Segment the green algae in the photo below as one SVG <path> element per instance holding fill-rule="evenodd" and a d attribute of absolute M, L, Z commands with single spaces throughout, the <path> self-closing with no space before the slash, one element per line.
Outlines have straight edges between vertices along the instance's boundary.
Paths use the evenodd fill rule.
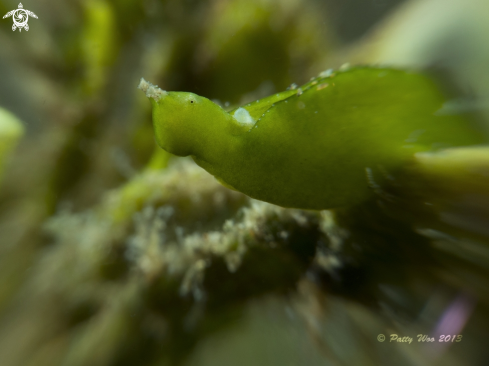
<path fill-rule="evenodd" d="M 24 133 L 24 128 L 22 123 L 16 116 L 4 109 L 0 107 L 0 182 L 6 160 L 9 155 L 16 145 L 18 141 Z"/>

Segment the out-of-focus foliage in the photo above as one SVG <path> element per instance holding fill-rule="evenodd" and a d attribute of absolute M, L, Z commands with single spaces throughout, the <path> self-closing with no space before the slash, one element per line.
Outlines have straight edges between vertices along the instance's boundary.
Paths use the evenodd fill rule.
<path fill-rule="evenodd" d="M 377 174 L 369 178 L 374 198 L 358 206 L 319 212 L 291 210 L 252 200 L 219 185 L 214 178 L 187 160 L 171 158 L 155 146 L 149 103 L 136 87 L 141 76 L 168 90 L 193 92 L 217 100 L 228 109 L 285 89 L 292 82 L 303 84 L 323 70 L 344 64 L 382 63 L 434 73 L 441 85 L 450 84 L 455 100 L 445 106 L 445 113 L 466 114 L 489 127 L 487 70 L 489 51 L 485 40 L 489 25 L 484 19 L 488 6 L 484 0 L 445 0 L 409 1 L 396 8 L 397 2 L 374 1 L 368 10 L 365 2 L 249 0 L 152 0 L 138 1 L 81 0 L 74 2 L 44 0 L 23 4 L 40 17 L 31 23 L 29 32 L 11 32 L 11 18 L 0 21 L 0 106 L 16 115 L 26 130 L 16 147 L 10 145 L 0 190 L 0 358 L 1 366 L 48 365 L 283 365 L 288 363 L 315 365 L 482 365 L 488 357 L 484 339 L 488 326 L 489 236 L 487 232 L 487 156 L 484 148 L 450 151 L 437 155 L 417 155 L 396 180 Z M 463 334 L 462 343 L 417 343 L 418 333 L 437 337 L 445 333 Z M 389 342 L 390 333 L 414 338 L 411 344 Z M 1 15 L 19 6 L 15 1 L 0 0 Z M 350 16 L 366 9 L 361 23 Z M 385 342 L 376 341 L 379 333 L 388 336 Z M 386 179 L 387 184 L 381 188 L 376 182 Z"/>
<path fill-rule="evenodd" d="M 5 161 L 11 151 L 15 146 L 19 139 L 23 135 L 24 129 L 21 121 L 20 121 L 13 115 L 7 111 L 0 108 L 0 182 Z"/>

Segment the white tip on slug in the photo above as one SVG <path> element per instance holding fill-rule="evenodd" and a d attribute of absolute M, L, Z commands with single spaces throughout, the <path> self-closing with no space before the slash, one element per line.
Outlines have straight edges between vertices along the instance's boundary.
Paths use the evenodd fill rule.
<path fill-rule="evenodd" d="M 158 101 L 163 96 L 167 94 L 167 92 L 161 89 L 156 85 L 154 85 L 147 81 L 143 78 L 141 78 L 139 83 L 138 88 L 144 92 L 148 98 L 152 98 L 156 101 Z"/>
<path fill-rule="evenodd" d="M 234 112 L 233 116 L 241 125 L 245 126 L 249 126 L 251 127 L 255 122 L 255 121 L 251 116 L 247 110 L 241 107 Z"/>

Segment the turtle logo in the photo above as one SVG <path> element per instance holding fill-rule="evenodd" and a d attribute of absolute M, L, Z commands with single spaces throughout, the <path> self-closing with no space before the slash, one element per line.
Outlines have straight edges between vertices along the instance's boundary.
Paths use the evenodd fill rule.
<path fill-rule="evenodd" d="M 29 29 L 29 27 L 27 23 L 28 21 L 29 15 L 37 19 L 38 17 L 33 12 L 23 9 L 23 5 L 19 2 L 18 8 L 9 12 L 5 15 L 3 17 L 4 19 L 8 17 L 12 16 L 14 24 L 13 23 L 12 30 L 15 31 L 18 27 L 19 33 L 23 27 L 27 32 Z"/>

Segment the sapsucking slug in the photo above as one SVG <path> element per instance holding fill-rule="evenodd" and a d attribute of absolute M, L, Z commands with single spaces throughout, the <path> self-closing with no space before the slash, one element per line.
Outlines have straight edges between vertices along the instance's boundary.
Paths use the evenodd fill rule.
<path fill-rule="evenodd" d="M 142 79 L 139 86 L 152 102 L 152 117 L 157 142 L 162 149 L 179 156 L 191 156 L 197 164 L 213 175 L 225 186 L 244 193 L 253 198 L 286 207 L 309 209 L 327 209 L 360 203 L 374 194 L 366 172 L 381 168 L 383 172 L 396 173 L 416 152 L 431 151 L 447 147 L 475 145 L 484 142 L 476 126 L 461 116 L 437 113 L 447 100 L 435 83 L 424 74 L 395 69 L 372 67 L 356 67 L 324 72 L 304 85 L 247 104 L 228 112 L 210 100 L 192 93 L 164 91 Z"/>

